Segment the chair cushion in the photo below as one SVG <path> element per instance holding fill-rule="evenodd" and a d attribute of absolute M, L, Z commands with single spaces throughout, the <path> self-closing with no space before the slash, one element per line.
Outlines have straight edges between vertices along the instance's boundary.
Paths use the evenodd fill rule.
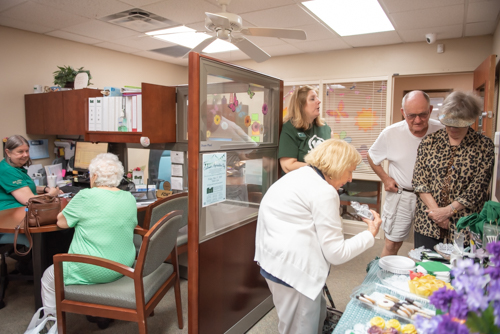
<path fill-rule="evenodd" d="M 111 283 L 88 285 L 71 285 L 65 286 L 65 299 L 89 303 L 93 303 L 124 308 L 136 309 L 136 304 L 134 282 L 131 278 L 125 276 Z M 160 287 L 170 276 L 173 272 L 173 267 L 171 264 L 163 263 L 153 272 L 147 276 L 143 277 L 145 300 L 147 304 Z"/>

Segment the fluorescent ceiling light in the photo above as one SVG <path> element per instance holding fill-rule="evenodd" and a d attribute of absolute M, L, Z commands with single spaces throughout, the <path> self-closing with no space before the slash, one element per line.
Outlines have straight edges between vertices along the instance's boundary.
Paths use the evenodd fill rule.
<path fill-rule="evenodd" d="M 159 30 L 146 33 L 146 34 L 158 39 L 184 46 L 188 48 L 193 48 L 206 39 L 213 37 L 204 33 L 198 33 L 193 29 L 183 26 L 178 27 Z M 217 39 L 202 51 L 206 53 L 213 53 L 237 50 L 238 48 L 232 44 L 222 40 Z"/>
<path fill-rule="evenodd" d="M 349 36 L 396 30 L 383 10 L 377 0 L 316 0 L 303 2 L 301 3 L 316 16 L 341 36 Z"/>

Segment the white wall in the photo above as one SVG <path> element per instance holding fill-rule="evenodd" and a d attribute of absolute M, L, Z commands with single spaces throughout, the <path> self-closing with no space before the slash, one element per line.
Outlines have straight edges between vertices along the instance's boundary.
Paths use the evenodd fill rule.
<path fill-rule="evenodd" d="M 75 68 L 83 67 L 91 72 L 93 87 L 133 85 L 138 86 L 143 82 L 171 86 L 188 83 L 187 67 L 167 63 L 97 47 L 48 36 L 0 26 L 0 134 L 1 138 L 16 134 L 26 135 L 24 101 L 24 94 L 33 93 L 33 85 L 38 84 L 45 86 L 53 85 L 53 72 L 57 70 L 57 66 L 69 65 Z M 27 136 L 31 138 L 49 138 L 51 149 L 54 136 Z M 45 164 L 49 163 L 53 158 L 35 161 Z"/>

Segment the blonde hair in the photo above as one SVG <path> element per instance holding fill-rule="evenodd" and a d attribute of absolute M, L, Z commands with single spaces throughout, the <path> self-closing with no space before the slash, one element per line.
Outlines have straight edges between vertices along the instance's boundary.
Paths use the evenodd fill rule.
<path fill-rule="evenodd" d="M 325 175 L 332 179 L 338 179 L 343 175 L 345 171 L 358 165 L 362 160 L 360 153 L 356 150 L 354 146 L 343 140 L 337 139 L 329 139 L 320 144 L 316 147 L 308 154 L 305 157 L 305 162 L 317 168 Z"/>
<path fill-rule="evenodd" d="M 307 123 L 303 110 L 306 103 L 309 91 L 313 90 L 317 92 L 313 87 L 306 85 L 297 89 L 293 94 L 290 101 L 288 109 L 288 113 L 284 121 L 290 121 L 295 128 L 302 129 L 306 130 L 312 127 L 312 124 Z M 313 122 L 318 126 L 322 126 L 326 124 L 320 114 Z"/>

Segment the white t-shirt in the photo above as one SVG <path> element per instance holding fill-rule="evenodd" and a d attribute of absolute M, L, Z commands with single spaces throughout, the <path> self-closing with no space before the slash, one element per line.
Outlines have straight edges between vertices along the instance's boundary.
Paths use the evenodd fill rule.
<path fill-rule="evenodd" d="M 369 150 L 369 155 L 375 165 L 380 165 L 386 158 L 389 162 L 389 171 L 388 175 L 394 179 L 398 185 L 408 190 L 412 190 L 412 180 L 414 167 L 416 160 L 418 148 L 421 141 L 425 136 L 421 137 L 417 137 L 410 132 L 407 122 L 404 120 L 389 126 L 384 129 Z M 428 128 L 426 135 L 433 133 L 445 127 L 437 120 L 429 119 Z"/>

